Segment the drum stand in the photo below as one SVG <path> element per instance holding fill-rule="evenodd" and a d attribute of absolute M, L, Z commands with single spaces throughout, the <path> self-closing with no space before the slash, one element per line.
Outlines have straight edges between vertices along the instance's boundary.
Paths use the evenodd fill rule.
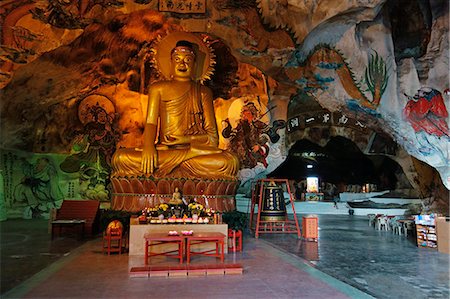
<path fill-rule="evenodd" d="M 301 233 L 296 214 L 294 204 L 293 196 L 287 179 L 259 179 L 252 189 L 250 217 L 250 230 L 255 230 L 255 238 L 259 238 L 259 234 L 268 233 L 287 234 L 296 233 L 299 239 L 301 238 Z M 263 191 L 265 186 L 271 182 L 274 182 L 284 184 L 286 184 L 288 195 L 289 193 L 290 203 L 293 214 L 293 220 L 289 220 L 286 213 L 284 220 L 261 220 L 261 210 L 263 198 Z M 256 216 L 256 224 L 254 217 L 255 213 L 254 212 L 256 205 L 258 205 L 258 212 Z"/>

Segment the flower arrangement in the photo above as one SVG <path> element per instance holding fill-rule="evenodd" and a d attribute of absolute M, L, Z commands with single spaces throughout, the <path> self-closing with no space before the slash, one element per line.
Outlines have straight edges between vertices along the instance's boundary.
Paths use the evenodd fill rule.
<path fill-rule="evenodd" d="M 158 215 L 157 214 L 157 208 L 151 208 L 147 207 L 142 210 L 141 215 L 144 216 L 149 217 Z"/>
<path fill-rule="evenodd" d="M 195 202 L 188 204 L 188 208 L 193 216 L 193 214 L 195 214 L 200 215 L 202 213 L 204 206 L 196 202 Z"/>
<path fill-rule="evenodd" d="M 169 205 L 164 203 L 162 203 L 158 205 L 157 208 L 158 215 L 162 215 L 161 214 L 166 216 L 167 212 L 169 208 Z"/>
<path fill-rule="evenodd" d="M 213 217 L 216 212 L 212 209 L 208 208 L 205 210 L 205 212 L 206 216 L 211 217 Z"/>

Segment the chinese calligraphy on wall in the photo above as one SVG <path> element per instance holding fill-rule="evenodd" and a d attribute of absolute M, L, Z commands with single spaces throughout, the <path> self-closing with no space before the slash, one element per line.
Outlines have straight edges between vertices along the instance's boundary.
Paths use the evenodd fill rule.
<path fill-rule="evenodd" d="M 180 13 L 205 13 L 206 11 L 206 0 L 159 0 L 159 11 L 173 12 Z"/>
<path fill-rule="evenodd" d="M 287 130 L 289 133 L 298 130 L 313 126 L 341 126 L 352 127 L 359 130 L 365 130 L 367 127 L 362 122 L 355 119 L 350 118 L 343 113 L 339 112 L 323 112 L 319 113 L 306 113 L 290 118 L 287 123 Z"/>

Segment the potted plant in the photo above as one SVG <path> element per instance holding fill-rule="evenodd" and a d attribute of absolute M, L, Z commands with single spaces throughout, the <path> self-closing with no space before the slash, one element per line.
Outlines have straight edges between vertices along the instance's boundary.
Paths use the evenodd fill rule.
<path fill-rule="evenodd" d="M 223 222 L 228 224 L 228 228 L 237 231 L 239 230 L 244 231 L 247 226 L 247 224 L 248 218 L 246 213 L 240 212 L 236 210 L 232 211 L 222 213 L 222 218 Z"/>
<path fill-rule="evenodd" d="M 169 205 L 165 203 L 160 203 L 157 208 L 158 218 L 161 220 L 168 216 L 167 213 L 168 213 Z"/>

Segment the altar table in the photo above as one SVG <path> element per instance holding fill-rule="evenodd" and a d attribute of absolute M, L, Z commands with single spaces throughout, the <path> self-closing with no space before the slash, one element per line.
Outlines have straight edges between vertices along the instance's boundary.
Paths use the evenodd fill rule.
<path fill-rule="evenodd" d="M 159 233 L 163 233 L 168 234 L 169 231 L 176 231 L 180 233 L 184 230 L 192 230 L 196 234 L 208 232 L 213 232 L 225 234 L 224 247 L 224 253 L 228 253 L 228 245 L 227 241 L 228 228 L 228 224 L 135 224 L 131 221 L 130 226 L 129 255 L 136 255 L 140 256 L 144 255 L 145 243 L 144 237 L 146 234 Z M 206 243 L 200 246 L 205 250 L 215 248 L 210 243 Z M 154 248 L 156 252 L 163 252 L 165 244 Z"/>
<path fill-rule="evenodd" d="M 186 260 L 189 265 L 192 256 L 195 255 L 211 256 L 220 258 L 221 262 L 224 263 L 224 244 L 226 235 L 221 233 L 213 232 L 205 232 L 203 233 L 195 233 L 192 235 L 169 235 L 166 233 L 147 233 L 144 237 L 145 241 L 144 256 L 145 265 L 149 264 L 149 258 L 155 256 L 166 256 L 179 259 L 181 265 L 183 261 L 184 249 L 184 244 L 186 241 Z M 157 246 L 165 246 L 165 249 L 161 249 L 159 253 L 151 250 Z M 204 243 L 213 243 L 215 247 L 205 249 Z M 176 248 L 172 245 L 176 245 Z"/>
<path fill-rule="evenodd" d="M 191 255 L 199 255 L 219 257 L 222 263 L 224 262 L 224 242 L 226 235 L 219 233 L 211 232 L 209 233 L 195 233 L 191 236 L 187 236 L 187 246 L 186 251 L 187 261 L 188 265 L 190 263 Z M 205 243 L 214 243 L 216 249 L 203 250 L 193 249 L 192 246 L 199 247 L 195 245 L 201 245 Z"/>
<path fill-rule="evenodd" d="M 166 233 L 153 233 L 149 234 L 145 234 L 144 239 L 145 237 L 145 251 L 144 255 L 145 265 L 147 265 L 150 257 L 154 256 L 158 256 L 160 255 L 172 257 L 179 259 L 181 264 L 183 262 L 184 244 L 185 240 L 185 236 L 179 235 L 169 235 Z M 171 249 L 167 249 L 167 251 L 163 251 L 159 253 L 152 253 L 151 247 L 163 245 L 167 245 L 168 244 L 173 244 L 177 246 L 176 250 Z"/>

